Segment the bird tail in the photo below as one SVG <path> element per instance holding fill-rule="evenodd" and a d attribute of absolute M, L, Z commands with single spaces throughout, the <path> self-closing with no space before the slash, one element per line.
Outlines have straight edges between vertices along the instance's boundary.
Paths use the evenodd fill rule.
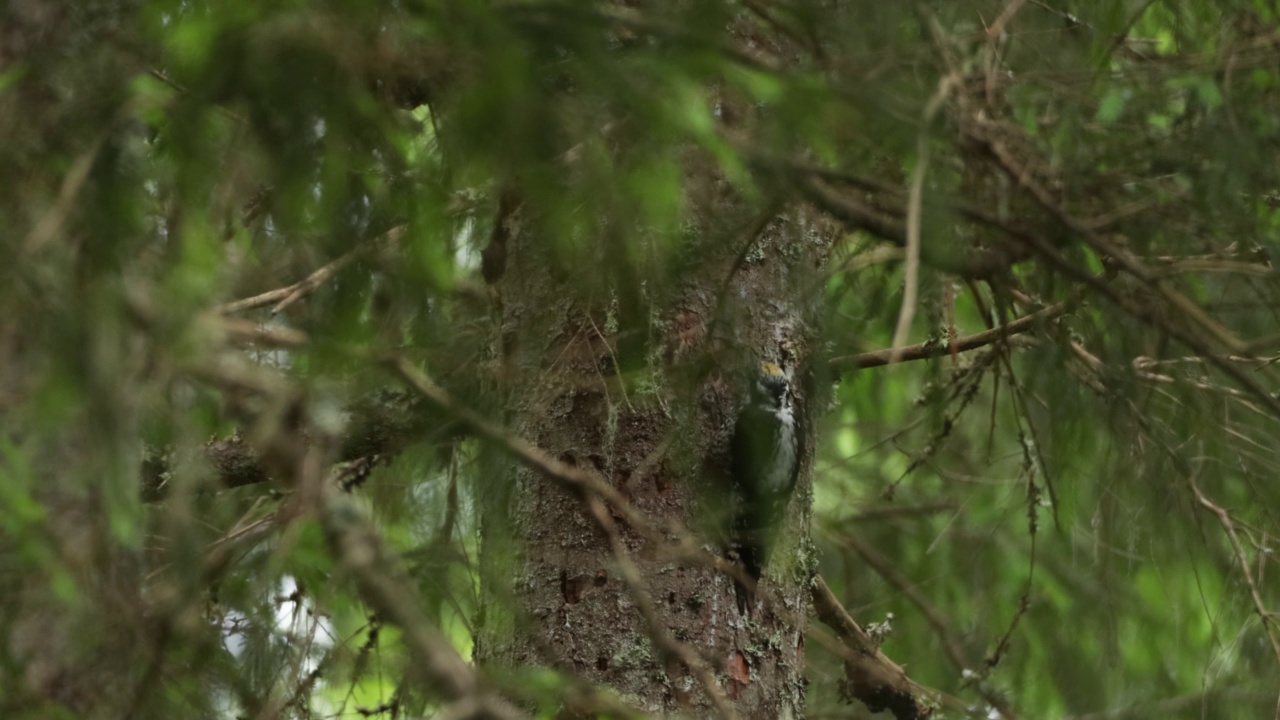
<path fill-rule="evenodd" d="M 755 601 L 755 592 L 761 573 L 762 558 L 759 547 L 752 543 L 748 542 L 739 544 L 735 549 L 744 572 L 752 581 L 750 588 L 735 577 L 734 581 L 737 606 L 740 614 L 750 615 L 751 608 Z"/>

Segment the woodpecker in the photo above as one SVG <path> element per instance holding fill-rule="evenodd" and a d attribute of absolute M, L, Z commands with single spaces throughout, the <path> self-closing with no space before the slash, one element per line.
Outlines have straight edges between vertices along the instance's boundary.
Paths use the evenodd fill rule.
<path fill-rule="evenodd" d="M 797 480 L 800 457 L 799 440 L 791 383 L 785 372 L 776 363 L 765 361 L 760 363 L 746 403 L 737 418 L 731 442 L 731 473 L 736 503 L 733 525 L 733 547 L 747 576 L 758 582 Z M 734 583 L 739 611 L 747 613 L 752 602 L 751 591 L 740 583 Z"/>

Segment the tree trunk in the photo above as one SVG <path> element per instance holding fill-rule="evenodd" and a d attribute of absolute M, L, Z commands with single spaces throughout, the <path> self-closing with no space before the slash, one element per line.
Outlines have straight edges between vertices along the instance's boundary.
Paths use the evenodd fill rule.
<path fill-rule="evenodd" d="M 730 558 L 724 532 L 728 496 L 729 438 L 747 386 L 745 370 L 766 359 L 789 365 L 797 378 L 806 377 L 812 324 L 798 301 L 827 236 L 791 217 L 738 218 L 738 232 L 689 239 L 691 263 L 664 291 L 647 284 L 645 292 L 565 267 L 537 231 L 515 227 L 513 215 L 501 213 L 493 241 L 506 245 L 502 276 L 490 278 L 502 300 L 501 329 L 510 426 L 562 462 L 595 470 L 661 527 L 676 522 L 713 554 Z M 587 682 L 613 687 L 624 701 L 646 712 L 695 716 L 798 717 L 804 713 L 803 632 L 816 562 L 809 534 L 811 441 L 806 409 L 815 403 L 798 387 L 803 453 L 801 474 L 781 534 L 763 574 L 754 608 L 744 614 L 737 609 L 733 578 L 703 563 L 678 559 L 624 523 L 616 512 L 601 524 L 586 500 L 520 466 L 495 467 L 481 505 L 483 606 L 475 656 L 492 670 L 550 666 Z M 628 585 L 623 563 L 635 563 L 643 593 Z M 677 647 L 705 660 L 705 673 L 690 667 Z M 611 263 L 604 248 L 597 263 L 584 264 L 605 276 Z M 600 298 L 632 298 L 645 311 L 624 316 L 625 302 Z M 649 623 L 636 603 L 652 603 Z M 615 543 L 601 527 L 617 526 Z"/>

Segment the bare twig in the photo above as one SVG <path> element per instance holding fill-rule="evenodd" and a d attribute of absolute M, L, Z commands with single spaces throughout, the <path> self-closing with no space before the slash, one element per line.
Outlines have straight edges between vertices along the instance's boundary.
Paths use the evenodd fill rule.
<path fill-rule="evenodd" d="M 1280 417 L 1280 401 L 1242 369 L 1222 360 L 1213 348 L 1215 342 L 1226 348 L 1229 354 L 1242 354 L 1249 347 L 1230 330 L 1214 319 L 1200 306 L 1172 287 L 1125 249 L 1091 229 L 1060 206 L 1048 190 L 1035 181 L 1030 171 L 1018 163 L 1000 140 L 992 136 L 987 123 L 977 122 L 968 129 L 970 136 L 987 147 L 1005 172 L 1025 188 L 1038 203 L 1101 255 L 1115 262 L 1118 267 L 1147 285 L 1152 292 L 1180 311 L 1189 325 L 1198 327 L 1202 333 L 1194 332 L 1180 324 L 1171 321 L 1162 313 L 1152 313 L 1150 308 L 1122 295 L 1101 280 L 1093 277 L 1067 259 L 1054 247 L 1040 238 L 1031 237 L 1033 250 L 1066 275 L 1081 281 L 1131 315 L 1184 344 L 1196 353 L 1205 357 L 1244 388 L 1274 415 Z"/>
<path fill-rule="evenodd" d="M 966 659 L 963 649 L 950 631 L 949 622 L 890 560 L 862 540 L 851 534 L 844 534 L 837 540 L 850 548 L 870 566 L 873 570 L 905 595 L 910 602 L 918 608 L 942 643 L 944 653 L 958 671 L 972 670 L 974 666 Z"/>
<path fill-rule="evenodd" d="M 858 513 L 847 516 L 834 523 L 838 525 L 885 521 L 899 518 L 924 516 L 957 510 L 959 506 L 955 501 L 948 500 L 930 503 L 906 506 L 889 506 L 869 509 Z"/>
<path fill-rule="evenodd" d="M 810 170 L 784 167 L 794 173 L 796 190 L 811 204 L 829 216 L 852 228 L 863 230 L 902 246 L 906 244 L 906 230 L 897 210 L 887 211 L 868 204 L 848 193 L 838 192 L 828 187 L 822 176 Z M 921 247 L 921 260 L 944 271 L 967 277 L 983 278 L 998 274 L 1021 257 L 1002 248 L 978 251 L 959 257 L 950 253 L 932 252 L 926 247 Z"/>
<path fill-rule="evenodd" d="M 101 138 L 88 149 L 77 157 L 64 178 L 56 201 L 26 237 L 22 246 L 27 255 L 37 252 L 56 236 L 70 214 L 73 203 L 87 180 L 102 143 Z"/>
<path fill-rule="evenodd" d="M 1276 613 L 1266 610 L 1248 560 L 1245 555 L 1234 523 L 1228 511 L 1213 502 L 1202 493 L 1193 476 L 1188 475 L 1188 481 L 1199 503 L 1217 517 L 1229 539 L 1251 597 L 1255 611 L 1260 618 L 1263 630 L 1269 640 L 1278 663 L 1280 663 L 1280 628 L 1277 624 Z"/>
<path fill-rule="evenodd" d="M 906 239 L 903 294 L 903 299 L 891 345 L 890 365 L 901 357 L 915 312 L 917 303 L 921 240 L 921 208 L 924 178 L 928 163 L 929 147 L 926 132 L 922 128 L 917 145 L 917 156 L 910 186 L 906 224 Z"/>
<path fill-rule="evenodd" d="M 988 37 L 993 40 L 999 37 L 1002 33 L 1006 24 L 1013 18 L 1026 2 L 1026 0 L 1010 0 L 1003 9 L 987 30 Z"/>
<path fill-rule="evenodd" d="M 928 130 L 932 121 L 953 89 L 963 81 L 963 75 L 958 71 L 952 71 L 940 81 L 937 90 L 926 106 L 917 140 L 917 155 L 909 188 L 906 221 L 906 259 L 904 269 L 904 285 L 903 300 L 892 342 L 891 363 L 896 362 L 904 347 L 916 309 L 921 249 L 921 222 L 923 187 L 929 161 L 929 143 Z"/>
<path fill-rule="evenodd" d="M 838 541 L 851 549 L 871 566 L 873 570 L 901 592 L 922 614 L 942 644 L 944 653 L 958 672 L 974 672 L 974 667 L 966 659 L 964 651 L 950 629 L 951 624 L 916 587 L 891 561 L 865 542 L 851 534 L 844 534 Z M 980 683 L 974 686 L 981 696 L 1006 719 L 1012 720 L 1016 715 L 1008 702 Z"/>
<path fill-rule="evenodd" d="M 900 348 L 895 359 L 893 347 L 854 355 L 837 357 L 830 360 L 831 365 L 837 369 L 877 367 L 894 363 L 937 357 L 950 353 L 953 347 L 957 353 L 984 347 L 1005 338 L 1028 331 L 1037 325 L 1067 312 L 1072 304 L 1068 302 L 1060 302 L 1008 323 L 1002 326 L 961 338 L 950 344 L 934 342 L 921 343 Z"/>
<path fill-rule="evenodd" d="M 1258 262 L 1242 261 L 1217 258 L 1170 258 L 1167 265 L 1158 266 L 1151 269 L 1154 276 L 1167 276 L 1176 274 L 1201 272 L 1206 273 L 1225 273 L 1249 275 L 1261 277 L 1269 277 L 1275 275 L 1276 271 L 1268 264 Z"/>
<path fill-rule="evenodd" d="M 276 314 L 312 292 L 338 272 L 383 244 L 398 241 L 406 231 L 406 226 L 402 225 L 391 229 L 374 240 L 362 244 L 315 271 L 299 282 L 219 306 L 216 311 L 225 314 L 230 314 L 274 304 L 270 313 Z"/>
<path fill-rule="evenodd" d="M 304 347 L 308 342 L 308 335 L 304 332 L 290 327 L 278 326 L 268 326 L 241 318 L 224 318 L 218 318 L 221 328 L 233 343 L 284 349 L 294 349 Z"/>
<path fill-rule="evenodd" d="M 871 711 L 889 710 L 898 720 L 913 720 L 930 716 L 930 696 L 940 695 L 911 681 L 903 668 L 886 657 L 867 633 L 848 613 L 820 576 L 814 579 L 811 596 L 817 618 L 833 630 L 846 651 L 838 653 L 846 662 L 846 678 L 852 695 L 864 703 Z"/>

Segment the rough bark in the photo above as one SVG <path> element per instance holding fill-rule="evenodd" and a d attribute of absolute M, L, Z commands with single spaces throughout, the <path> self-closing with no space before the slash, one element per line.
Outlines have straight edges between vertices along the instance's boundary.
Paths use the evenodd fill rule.
<path fill-rule="evenodd" d="M 740 370 L 763 358 L 787 360 L 802 378 L 810 358 L 810 326 L 798 292 L 826 243 L 824 234 L 794 218 L 766 217 L 743 223 L 729 241 L 693 239 L 690 256 L 699 259 L 668 292 L 646 294 L 648 304 L 631 325 L 603 298 L 626 297 L 626 290 L 557 264 L 553 251 L 529 229 L 506 236 L 506 269 L 494 285 L 502 297 L 501 346 L 513 429 L 565 463 L 595 469 L 658 524 L 671 523 L 696 535 L 705 549 L 725 554 L 720 508 L 725 508 L 729 436 L 745 385 Z M 798 717 L 803 715 L 803 632 L 815 562 L 809 537 L 811 444 L 806 437 L 801 478 L 787 514 L 786 529 L 764 572 L 757 611 L 744 616 L 736 606 L 732 578 L 701 563 L 675 559 L 614 516 L 593 518 L 589 502 L 519 466 L 495 466 L 482 509 L 482 595 L 486 600 L 476 648 L 477 660 L 493 668 L 549 667 L 617 690 L 623 699 L 646 711 L 704 716 L 727 713 L 712 700 L 720 691 L 741 717 Z M 712 671 L 699 676 L 678 650 L 696 653 Z M 624 576 L 633 562 L 644 591 L 638 594 Z M 627 336 L 648 338 L 637 355 Z M 603 273 L 608 259 L 591 267 Z"/>

